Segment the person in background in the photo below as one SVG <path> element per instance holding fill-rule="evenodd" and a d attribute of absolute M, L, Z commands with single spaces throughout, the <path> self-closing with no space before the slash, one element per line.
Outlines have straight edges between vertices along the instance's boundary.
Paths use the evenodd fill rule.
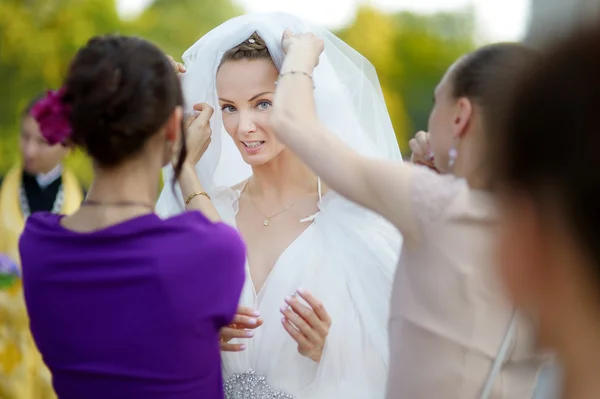
<path fill-rule="evenodd" d="M 42 97 L 37 97 L 30 102 L 21 115 L 20 128 L 20 144 L 21 162 L 13 167 L 0 181 L 0 252 L 4 252 L 18 261 L 18 239 L 23 229 L 25 221 L 32 212 L 43 211 L 64 214 L 71 214 L 79 208 L 84 196 L 84 190 L 77 180 L 73 172 L 63 166 L 63 161 L 70 151 L 69 147 L 61 144 L 50 144 L 41 134 L 39 126 L 32 113 L 34 106 Z"/>
<path fill-rule="evenodd" d="M 507 112 L 500 115 L 496 123 L 498 130 L 494 161 L 502 209 L 499 255 L 500 271 L 514 301 L 525 315 L 535 323 L 538 346 L 555 350 L 563 372 L 563 391 L 561 397 L 565 399 L 600 399 L 600 287 L 600 156 L 600 118 L 597 113 L 600 102 L 600 30 L 596 24 L 593 29 L 581 31 L 545 50 L 545 57 L 534 65 L 518 82 L 516 94 L 508 99 Z"/>
<path fill-rule="evenodd" d="M 62 162 L 69 151 L 68 147 L 59 144 L 51 145 L 42 135 L 37 122 L 31 114 L 33 107 L 42 97 L 37 97 L 30 102 L 21 115 L 20 126 L 20 149 L 22 161 L 13 167 L 0 182 L 0 251 L 18 265 L 20 262 L 18 252 L 18 239 L 24 227 L 24 223 L 31 213 L 41 211 L 66 214 L 71 214 L 79 208 L 84 196 L 84 192 L 75 175 L 63 166 Z M 49 399 L 54 397 L 51 387 L 50 376 L 39 355 L 30 335 L 20 278 L 14 275 L 0 286 L 0 399 Z"/>
<path fill-rule="evenodd" d="M 245 246 L 236 230 L 221 223 L 214 223 L 218 216 L 195 173 L 194 166 L 206 150 L 211 134 L 209 119 L 213 110 L 202 104 L 196 106 L 197 113 L 182 121 L 183 99 L 178 79 L 167 57 L 155 46 L 140 38 L 116 35 L 92 38 L 74 57 L 62 89 L 50 93 L 34 108 L 43 135 L 50 143 L 71 143 L 84 149 L 93 162 L 94 176 L 88 195 L 79 210 L 67 217 L 43 211 L 30 216 L 20 240 L 24 293 L 33 337 L 53 377 L 53 386 L 60 399 L 198 399 L 223 399 L 223 391 L 220 365 L 219 330 L 234 319 L 244 280 Z M 161 168 L 172 162 L 175 175 L 185 199 L 186 212 L 164 221 L 153 210 L 158 195 Z"/>

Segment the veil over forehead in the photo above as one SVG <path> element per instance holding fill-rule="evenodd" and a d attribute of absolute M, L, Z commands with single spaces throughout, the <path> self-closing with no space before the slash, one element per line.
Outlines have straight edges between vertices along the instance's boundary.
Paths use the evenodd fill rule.
<path fill-rule="evenodd" d="M 311 31 L 325 41 L 325 48 L 314 74 L 316 108 L 320 120 L 351 147 L 365 155 L 396 160 L 402 160 L 376 73 L 372 64 L 361 55 L 326 29 L 286 13 L 259 13 L 236 17 L 220 25 L 202 37 L 182 55 L 187 71 L 182 77 L 182 85 L 187 111 L 191 114 L 193 105 L 202 102 L 208 103 L 216 110 L 211 122 L 213 133 L 211 145 L 196 168 L 206 190 L 210 193 L 222 186 L 230 186 L 240 182 L 251 175 L 250 167 L 244 163 L 235 145 L 224 129 L 216 91 L 216 74 L 225 52 L 245 41 L 255 32 L 262 37 L 268 48 L 276 68 L 280 70 L 284 57 L 281 41 L 284 30 L 289 29 L 295 33 Z M 172 167 L 165 168 L 165 182 L 172 178 Z"/>

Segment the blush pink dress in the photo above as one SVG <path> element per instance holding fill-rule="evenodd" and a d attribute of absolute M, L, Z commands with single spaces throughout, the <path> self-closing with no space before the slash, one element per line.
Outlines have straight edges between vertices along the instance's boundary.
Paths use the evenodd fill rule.
<path fill-rule="evenodd" d="M 470 189 L 465 180 L 448 175 L 440 175 L 423 167 L 415 167 L 411 172 L 410 184 L 406 186 L 411 197 L 410 208 L 398 210 L 407 213 L 406 220 L 413 218 L 422 238 L 416 243 L 405 242 L 394 283 L 389 326 L 391 358 L 387 399 L 479 399 L 491 369 L 508 329 L 514 310 L 505 293 L 493 262 L 495 233 L 498 217 L 493 199 L 489 193 Z M 527 399 L 532 397 L 539 370 L 543 363 L 535 348 L 532 327 L 520 318 L 516 325 L 505 360 L 494 381 L 489 399 Z"/>

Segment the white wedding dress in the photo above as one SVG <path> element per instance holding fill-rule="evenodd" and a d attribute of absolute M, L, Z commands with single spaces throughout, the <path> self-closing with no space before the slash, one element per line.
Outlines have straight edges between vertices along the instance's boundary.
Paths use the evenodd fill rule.
<path fill-rule="evenodd" d="M 392 281 L 402 241 L 401 236 L 393 226 L 379 216 L 330 191 L 319 197 L 318 212 L 298 223 L 310 223 L 306 230 L 289 245 L 278 259 L 261 289 L 257 293 L 248 271 L 240 303 L 260 311 L 264 324 L 256 330 L 253 338 L 238 341 L 248 346 L 244 352 L 221 353 L 226 398 L 367 399 L 384 399 L 388 365 L 388 339 L 387 328 Z M 182 82 L 187 106 L 204 101 L 216 109 L 211 124 L 213 135 L 211 145 L 195 169 L 224 222 L 235 226 L 240 191 L 229 188 L 250 178 L 251 172 L 224 129 L 218 105 L 215 86 L 216 71 L 224 52 L 244 41 L 256 30 L 265 41 L 277 67 L 282 64 L 281 35 L 288 28 L 296 32 L 311 30 L 326 40 L 325 51 L 314 74 L 315 94 L 319 116 L 328 127 L 361 153 L 380 158 L 402 160 L 374 68 L 368 61 L 327 31 L 287 14 L 259 14 L 239 17 L 225 23 L 203 37 L 184 54 L 186 69 Z M 332 320 L 321 361 L 317 363 L 299 354 L 296 343 L 282 327 L 280 308 L 285 305 L 284 298 L 293 294 L 300 287 L 308 290 L 322 301 Z M 170 186 L 173 176 L 172 167 L 164 171 L 165 187 L 157 205 L 158 214 L 169 216 L 183 211 L 182 198 L 173 194 Z"/>
<path fill-rule="evenodd" d="M 275 390 L 300 398 L 383 398 L 387 374 L 387 322 L 389 297 L 393 275 L 392 265 L 397 261 L 400 239 L 395 229 L 373 214 L 367 213 L 333 192 L 329 192 L 319 201 L 319 212 L 304 223 L 312 223 L 280 256 L 260 291 L 256 292 L 248 270 L 240 304 L 259 310 L 265 324 L 257 329 L 253 338 L 238 341 L 249 346 L 243 353 L 222 353 L 226 393 L 233 392 L 258 381 L 256 375 L 266 376 L 266 382 Z M 320 364 L 298 354 L 296 343 L 287 333 L 281 324 L 280 307 L 284 305 L 284 298 L 294 293 L 299 287 L 306 288 L 323 302 L 332 319 L 332 324 Z M 242 190 L 223 189 L 212 201 L 225 222 L 235 225 L 238 196 Z"/>

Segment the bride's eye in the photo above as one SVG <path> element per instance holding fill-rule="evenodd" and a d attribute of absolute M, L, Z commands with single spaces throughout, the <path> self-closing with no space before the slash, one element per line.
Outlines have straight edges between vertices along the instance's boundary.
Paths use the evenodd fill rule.
<path fill-rule="evenodd" d="M 232 113 L 236 111 L 236 108 L 234 106 L 230 105 L 224 105 L 221 109 L 223 112 L 228 113 Z"/>
<path fill-rule="evenodd" d="M 270 107 L 272 102 L 264 100 L 258 103 L 256 107 L 260 110 L 268 110 Z"/>

